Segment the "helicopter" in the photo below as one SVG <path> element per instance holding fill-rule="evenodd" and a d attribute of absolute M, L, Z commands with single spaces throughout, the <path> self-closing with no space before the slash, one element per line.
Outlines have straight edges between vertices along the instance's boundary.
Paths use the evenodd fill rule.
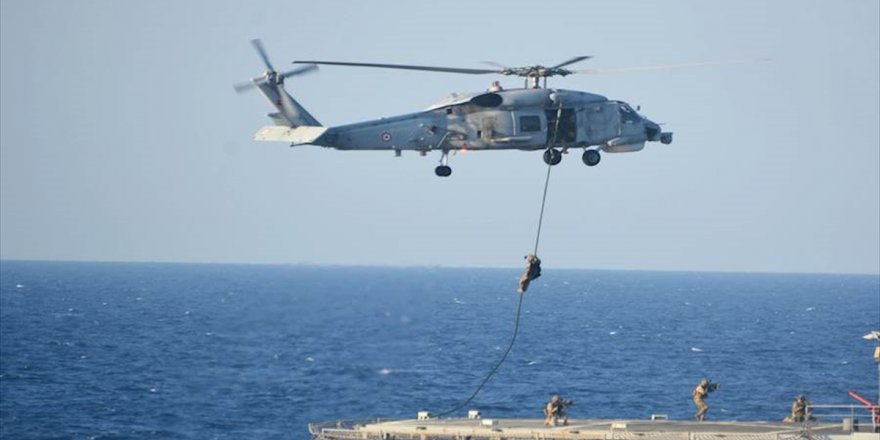
<path fill-rule="evenodd" d="M 601 152 L 612 153 L 634 152 L 642 150 L 647 142 L 672 143 L 673 133 L 662 131 L 660 125 L 641 115 L 626 102 L 609 99 L 598 94 L 547 87 L 547 78 L 580 73 L 607 73 L 599 70 L 567 70 L 566 66 L 592 58 L 588 56 L 578 56 L 550 67 L 539 65 L 511 68 L 491 63 L 496 69 L 485 69 L 326 61 L 293 61 L 301 66 L 279 74 L 272 65 L 260 39 L 250 41 L 267 68 L 263 75 L 233 86 L 238 93 L 257 87 L 277 110 L 267 115 L 274 123 L 260 129 L 254 136 L 254 140 L 288 142 L 290 146 L 313 145 L 343 150 L 366 150 L 389 151 L 399 157 L 403 151 L 417 151 L 423 156 L 435 150 L 442 154 L 434 173 L 440 177 L 450 177 L 449 153 L 457 151 L 477 151 L 506 150 L 543 151 L 543 160 L 548 166 L 558 165 L 569 149 L 583 149 L 582 161 L 591 168 L 601 161 Z M 316 71 L 319 65 L 366 67 L 468 74 L 489 74 L 524 77 L 524 88 L 504 89 L 496 80 L 486 91 L 452 94 L 423 111 L 368 121 L 331 127 L 324 127 L 284 89 L 284 79 Z M 644 70 L 657 67 L 618 69 L 619 70 Z M 686 65 L 713 64 L 705 62 Z"/>

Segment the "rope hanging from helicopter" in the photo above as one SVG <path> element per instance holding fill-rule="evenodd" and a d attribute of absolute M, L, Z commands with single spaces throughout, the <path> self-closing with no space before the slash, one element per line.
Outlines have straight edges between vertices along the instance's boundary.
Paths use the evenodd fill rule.
<path fill-rule="evenodd" d="M 524 294 L 520 294 L 515 316 L 514 326 L 512 336 L 506 349 L 498 361 L 480 383 L 469 397 L 454 407 L 446 411 L 437 414 L 437 417 L 442 417 L 459 410 L 469 404 L 477 395 L 489 380 L 498 370 L 507 358 L 513 346 L 517 336 L 520 324 L 521 312 Z"/>
<path fill-rule="evenodd" d="M 525 295 L 525 289 L 520 286 L 518 302 L 515 315 L 514 326 L 511 338 L 503 354 L 493 367 L 484 377 L 476 388 L 469 397 L 454 407 L 436 415 L 438 417 L 442 417 L 457 411 L 469 404 L 475 398 L 485 385 L 495 374 L 506 360 L 514 345 L 519 331 L 522 306 Z M 551 170 L 554 162 L 550 160 L 547 166 L 547 171 L 544 186 L 535 243 L 532 255 L 537 261 L 537 253 L 539 245 L 543 219 L 545 209 Z M 548 144 L 548 151 L 555 146 L 558 136 L 559 122 L 561 118 L 562 106 L 561 101 L 557 110 L 554 133 L 552 142 Z M 523 276 L 527 277 L 531 274 L 531 263 L 530 268 Z M 540 265 L 540 259 L 537 264 Z"/>
<path fill-rule="evenodd" d="M 534 249 L 533 254 L 537 256 L 542 226 L 544 212 L 549 184 L 550 174 L 552 167 L 552 163 L 548 163 L 541 205 Z M 552 149 L 555 145 L 558 139 L 559 125 L 562 113 L 562 104 L 560 99 L 557 111 L 553 136 L 553 140 L 548 147 L 548 150 Z"/>

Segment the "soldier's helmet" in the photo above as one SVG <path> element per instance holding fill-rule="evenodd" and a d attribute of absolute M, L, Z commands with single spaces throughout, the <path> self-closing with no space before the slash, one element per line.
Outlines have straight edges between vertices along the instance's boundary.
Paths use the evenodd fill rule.
<path fill-rule="evenodd" d="M 704 379 L 701 380 L 700 385 L 705 386 L 706 386 L 710 383 L 709 380 L 704 378 Z"/>
<path fill-rule="evenodd" d="M 551 398 L 551 402 L 555 403 L 559 402 L 560 398 L 558 395 L 553 395 Z"/>
<path fill-rule="evenodd" d="M 797 396 L 796 399 L 800 401 L 803 400 L 805 400 L 805 395 L 801 394 Z"/>

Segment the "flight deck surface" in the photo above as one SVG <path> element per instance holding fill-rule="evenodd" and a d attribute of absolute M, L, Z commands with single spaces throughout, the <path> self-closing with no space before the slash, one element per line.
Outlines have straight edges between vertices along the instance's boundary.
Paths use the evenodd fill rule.
<path fill-rule="evenodd" d="M 880 434 L 868 432 L 849 432 L 840 423 L 784 424 L 779 422 L 751 421 L 708 421 L 704 422 L 669 420 L 604 420 L 574 419 L 564 426 L 545 426 L 542 419 L 458 419 L 403 420 L 366 422 L 332 422 L 311 425 L 310 430 L 314 439 L 322 440 L 535 440 L 652 439 L 673 439 L 690 440 L 715 439 L 720 440 L 753 439 L 871 439 L 880 440 Z"/>

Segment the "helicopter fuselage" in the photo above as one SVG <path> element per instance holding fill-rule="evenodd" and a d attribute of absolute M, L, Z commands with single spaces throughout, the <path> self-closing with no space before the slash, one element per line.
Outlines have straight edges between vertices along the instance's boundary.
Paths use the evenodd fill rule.
<path fill-rule="evenodd" d="M 658 125 L 640 115 L 624 102 L 609 100 L 603 96 L 584 92 L 555 89 L 535 89 L 529 88 L 452 95 L 424 111 L 394 117 L 332 127 L 308 143 L 343 150 L 384 150 L 398 152 L 409 150 L 427 152 L 435 150 L 541 150 L 551 148 L 595 148 L 608 152 L 628 152 L 641 150 L 647 141 L 671 142 L 671 133 L 662 133 Z"/>

